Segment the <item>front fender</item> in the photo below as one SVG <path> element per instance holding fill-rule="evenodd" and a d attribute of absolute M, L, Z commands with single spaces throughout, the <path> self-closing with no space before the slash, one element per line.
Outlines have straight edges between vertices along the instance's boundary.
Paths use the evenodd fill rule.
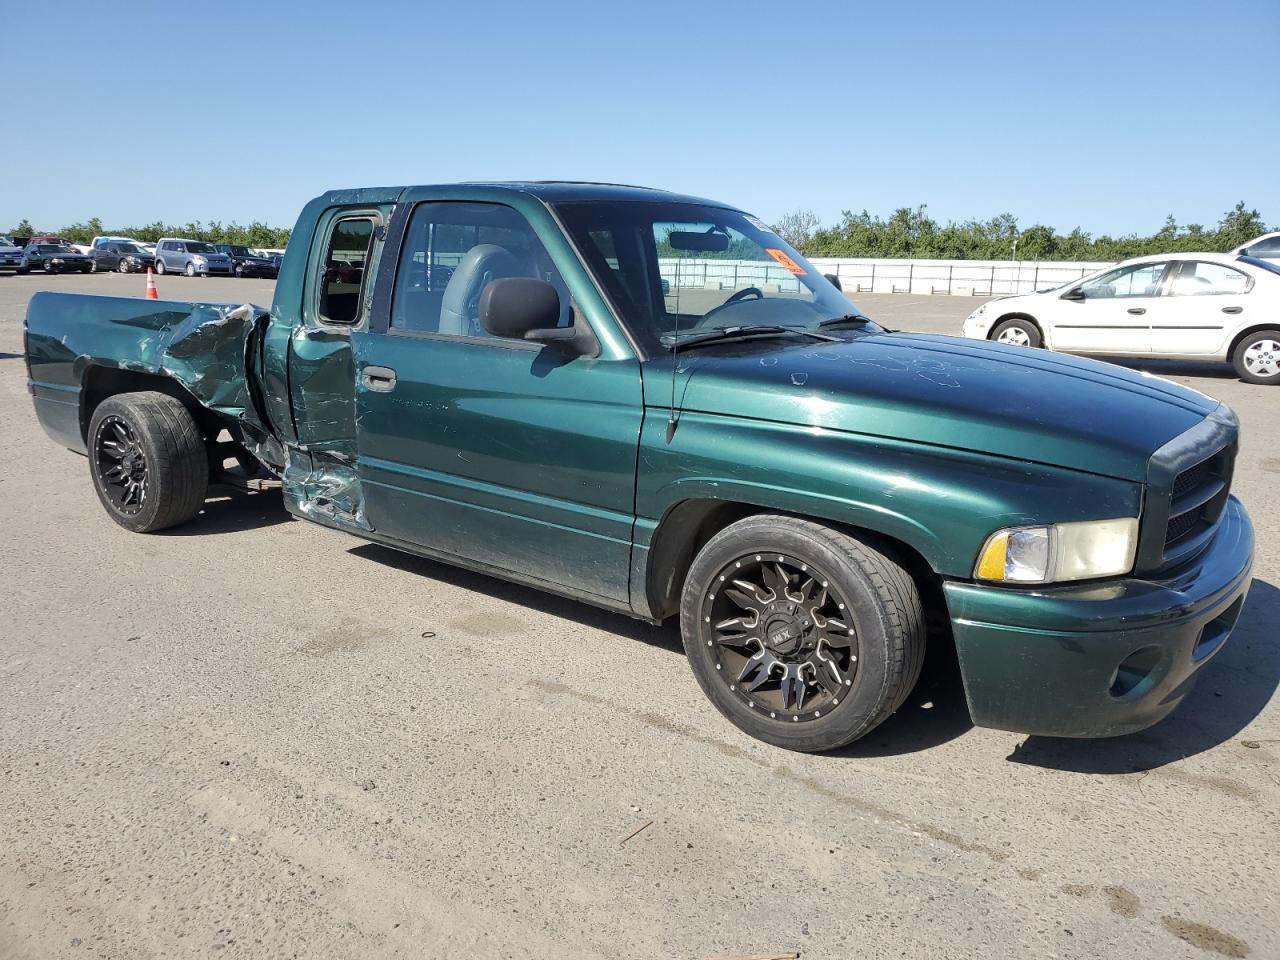
<path fill-rule="evenodd" d="M 863 528 L 911 547 L 943 578 L 970 578 L 978 549 L 993 531 L 1008 526 L 1139 515 L 1142 488 L 1133 482 L 968 451 L 819 428 L 688 412 L 682 414 L 670 445 L 665 442 L 665 418 L 648 415 L 642 435 L 637 487 L 636 574 L 649 575 L 650 549 L 679 504 L 695 500 L 731 502 Z"/>

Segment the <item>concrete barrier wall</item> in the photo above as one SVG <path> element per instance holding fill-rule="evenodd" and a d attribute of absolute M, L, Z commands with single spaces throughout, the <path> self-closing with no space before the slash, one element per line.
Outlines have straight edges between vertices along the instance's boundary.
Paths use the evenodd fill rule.
<path fill-rule="evenodd" d="M 1050 288 L 1073 282 L 1088 274 L 1111 265 L 1106 262 L 1024 262 L 1002 261 L 877 259 L 867 258 L 809 258 L 824 273 L 838 275 L 845 293 L 853 295 L 859 292 L 972 295 L 984 296 L 1021 293 Z"/>
<path fill-rule="evenodd" d="M 1104 262 L 1036 262 L 846 258 L 817 258 L 809 259 L 822 273 L 839 276 L 844 292 L 851 295 L 861 292 L 968 295 L 983 296 L 1031 292 L 1070 283 L 1111 264 Z M 659 258 L 660 274 L 672 288 L 715 289 L 733 290 L 754 284 L 769 292 L 798 292 L 799 282 L 786 268 L 753 260 L 730 260 L 711 258 Z"/>

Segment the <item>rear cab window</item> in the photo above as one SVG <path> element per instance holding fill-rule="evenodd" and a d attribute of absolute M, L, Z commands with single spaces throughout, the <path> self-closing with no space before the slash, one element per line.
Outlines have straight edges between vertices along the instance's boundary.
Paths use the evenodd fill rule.
<path fill-rule="evenodd" d="M 322 322 L 347 326 L 358 324 L 363 316 L 366 283 L 375 232 L 381 221 L 377 212 L 361 210 L 336 214 L 329 225 L 322 258 L 317 270 L 317 287 L 316 314 Z"/>

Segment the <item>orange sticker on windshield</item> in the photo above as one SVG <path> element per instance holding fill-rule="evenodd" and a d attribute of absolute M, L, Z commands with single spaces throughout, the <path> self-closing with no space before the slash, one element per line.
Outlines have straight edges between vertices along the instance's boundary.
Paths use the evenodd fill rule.
<path fill-rule="evenodd" d="M 794 275 L 801 276 L 806 275 L 806 271 L 800 266 L 782 250 L 770 248 L 766 248 L 765 252 L 771 256 L 775 261 Z"/>

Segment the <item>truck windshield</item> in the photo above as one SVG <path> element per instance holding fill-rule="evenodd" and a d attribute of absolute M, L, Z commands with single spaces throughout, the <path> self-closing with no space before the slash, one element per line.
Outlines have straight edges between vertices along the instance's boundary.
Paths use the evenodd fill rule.
<path fill-rule="evenodd" d="M 861 313 L 812 265 L 760 221 L 733 209 L 682 202 L 627 202 L 585 201 L 556 204 L 555 209 L 600 285 L 607 291 L 636 338 L 650 352 L 720 328 L 765 325 L 813 331 L 825 320 Z"/>

